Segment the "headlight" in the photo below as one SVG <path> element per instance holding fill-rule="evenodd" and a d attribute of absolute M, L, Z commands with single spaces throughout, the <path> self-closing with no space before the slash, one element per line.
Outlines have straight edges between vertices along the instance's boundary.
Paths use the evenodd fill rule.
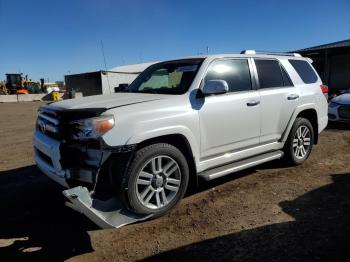
<path fill-rule="evenodd" d="M 334 102 L 330 102 L 329 105 L 330 108 L 333 108 L 338 106 L 340 105 Z"/>
<path fill-rule="evenodd" d="M 74 121 L 70 122 L 70 126 L 72 127 L 72 138 L 74 139 L 78 139 L 82 140 L 87 139 L 94 139 L 98 138 L 108 131 L 113 128 L 115 123 L 114 118 L 112 115 L 105 115 L 103 116 L 95 117 L 91 118 Z"/>

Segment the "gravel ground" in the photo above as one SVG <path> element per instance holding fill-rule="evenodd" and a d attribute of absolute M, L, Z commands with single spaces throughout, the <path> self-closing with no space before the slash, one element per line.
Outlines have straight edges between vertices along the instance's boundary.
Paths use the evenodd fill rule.
<path fill-rule="evenodd" d="M 26 103 L 0 104 L 0 201 L 1 205 L 0 228 L 0 261 L 61 261 L 67 259 L 73 261 L 123 261 L 134 260 L 167 261 L 299 261 L 350 261 L 350 184 L 350 125 L 331 125 L 322 135 L 310 158 L 304 165 L 296 167 L 286 167 L 277 161 L 231 175 L 209 183 L 203 183 L 199 189 L 191 193 L 170 213 L 158 219 L 111 230 L 100 230 L 85 217 L 64 206 L 65 200 L 61 193 L 62 188 L 41 174 L 33 164 L 31 138 L 37 109 L 40 102 Z"/>

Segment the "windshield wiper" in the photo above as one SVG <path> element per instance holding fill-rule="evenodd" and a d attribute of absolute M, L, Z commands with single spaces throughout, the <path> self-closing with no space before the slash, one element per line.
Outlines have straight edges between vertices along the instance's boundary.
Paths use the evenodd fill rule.
<path fill-rule="evenodd" d="M 147 93 L 158 94 L 157 90 L 150 88 L 146 88 L 142 90 L 141 90 L 136 91 L 142 93 Z"/>

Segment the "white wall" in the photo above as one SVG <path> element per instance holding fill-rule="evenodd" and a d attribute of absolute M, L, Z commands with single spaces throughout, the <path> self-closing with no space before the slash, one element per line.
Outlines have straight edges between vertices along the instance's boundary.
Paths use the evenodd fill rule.
<path fill-rule="evenodd" d="M 154 62 L 150 63 L 136 64 L 123 66 L 115 67 L 109 70 L 113 72 L 105 72 L 107 73 L 101 75 L 102 85 L 102 92 L 103 94 L 107 94 L 114 93 L 114 87 L 116 87 L 120 84 L 129 84 L 143 71 L 149 66 L 155 63 L 156 62 Z M 113 73 L 116 72 L 118 73 Z"/>

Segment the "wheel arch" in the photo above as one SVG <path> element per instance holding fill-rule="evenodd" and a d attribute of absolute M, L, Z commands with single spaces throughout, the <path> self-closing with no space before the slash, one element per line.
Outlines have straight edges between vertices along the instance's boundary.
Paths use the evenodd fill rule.
<path fill-rule="evenodd" d="M 281 141 L 286 142 L 289 134 L 295 121 L 298 117 L 302 117 L 308 119 L 311 123 L 313 127 L 314 131 L 314 144 L 317 144 L 319 135 L 318 128 L 318 116 L 317 111 L 314 104 L 308 104 L 297 108 L 294 112 L 283 135 Z"/>
<path fill-rule="evenodd" d="M 195 186 L 197 183 L 197 176 L 196 159 L 194 154 L 193 153 L 190 142 L 188 140 L 184 135 L 180 134 L 176 133 L 178 134 L 172 134 L 164 135 L 147 139 L 142 141 L 137 144 L 137 149 L 139 149 L 153 144 L 160 143 L 166 143 L 171 145 L 179 149 L 184 155 L 187 161 L 189 166 L 190 181 L 190 186 Z"/>
<path fill-rule="evenodd" d="M 318 142 L 318 118 L 317 113 L 315 109 L 308 109 L 301 111 L 297 116 L 297 118 L 300 117 L 304 118 L 309 120 L 314 130 L 314 144 L 317 144 Z"/>

